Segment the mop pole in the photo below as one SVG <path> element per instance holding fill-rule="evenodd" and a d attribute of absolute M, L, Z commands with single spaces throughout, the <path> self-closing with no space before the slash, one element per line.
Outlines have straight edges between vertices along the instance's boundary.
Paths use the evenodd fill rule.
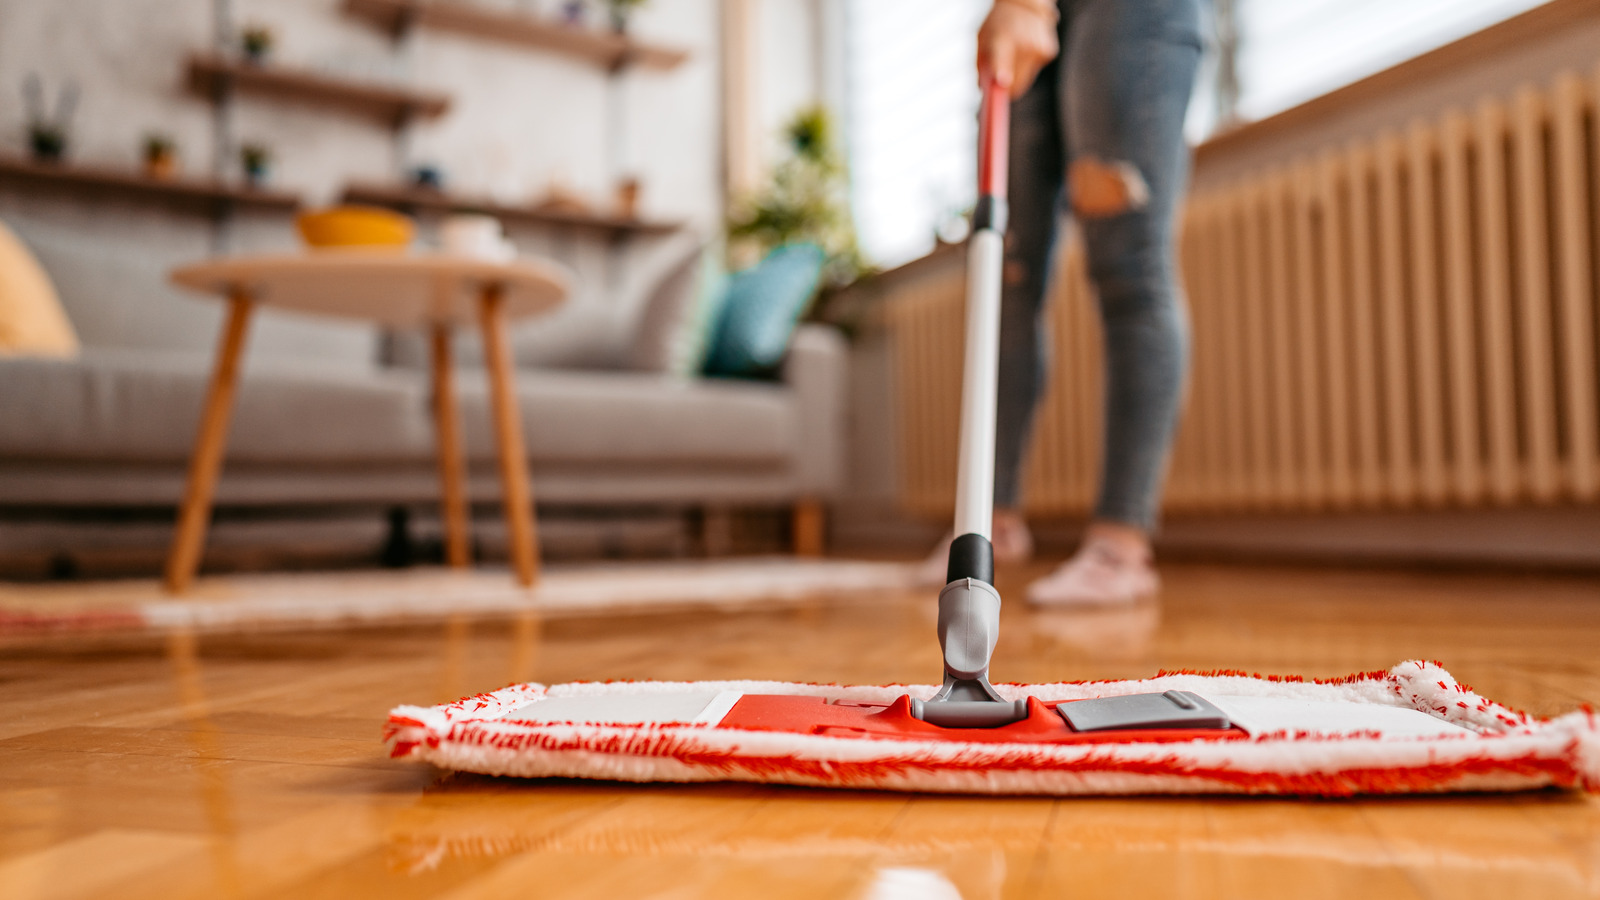
<path fill-rule="evenodd" d="M 980 124 L 979 193 L 968 250 L 965 344 L 954 535 L 947 582 L 959 577 L 976 577 L 992 583 L 992 548 L 991 541 L 1001 298 L 1007 206 L 1006 195 L 1009 103 L 1005 89 L 986 79 Z"/>
<path fill-rule="evenodd" d="M 947 582 L 939 597 L 938 632 L 944 659 L 944 685 L 930 701 L 913 701 L 913 715 L 932 723 L 952 727 L 995 727 L 1026 717 L 1026 701 L 1005 702 L 988 681 L 988 668 L 998 638 L 1000 595 L 993 585 L 993 552 L 991 540 L 1001 292 L 1004 260 L 1009 99 L 1006 89 L 987 77 L 983 80 L 979 143 L 979 193 L 968 250 L 966 330 L 954 535 L 947 564 Z"/>

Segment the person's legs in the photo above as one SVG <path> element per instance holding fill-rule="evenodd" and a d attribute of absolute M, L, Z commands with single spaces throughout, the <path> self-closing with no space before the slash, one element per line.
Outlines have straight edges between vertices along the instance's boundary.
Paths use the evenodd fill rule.
<path fill-rule="evenodd" d="M 1184 387 L 1187 351 L 1187 328 L 1174 251 L 1175 216 L 1186 185 L 1189 156 L 1182 128 L 1202 45 L 1199 0 L 1086 0 L 1075 5 L 1063 98 L 1074 209 L 1083 230 L 1090 276 L 1096 289 L 1105 332 L 1106 374 L 1104 463 L 1095 517 L 1149 532 L 1155 524 L 1161 486 Z"/>
<path fill-rule="evenodd" d="M 1089 274 L 1096 290 L 1104 330 L 1106 363 L 1105 434 L 1100 491 L 1084 551 L 1051 579 L 1058 584 L 1041 583 L 1034 599 L 1082 600 L 1091 588 L 1117 595 L 1100 598 L 1112 600 L 1155 590 L 1154 575 L 1148 564 L 1148 535 L 1155 525 L 1161 487 L 1183 394 L 1187 352 L 1187 327 L 1174 255 L 1174 219 L 1187 181 L 1188 151 L 1183 138 L 1183 123 L 1202 46 L 1199 0 L 1078 0 L 1072 3 L 1059 97 L 1066 134 L 1068 195 L 1084 236 Z M 1109 577 L 1120 565 L 1129 572 L 1124 584 Z"/>

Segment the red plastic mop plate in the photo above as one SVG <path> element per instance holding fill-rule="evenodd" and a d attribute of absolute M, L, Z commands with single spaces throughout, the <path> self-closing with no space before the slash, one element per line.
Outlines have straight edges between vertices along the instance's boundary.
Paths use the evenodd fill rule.
<path fill-rule="evenodd" d="M 1224 673 L 1166 673 L 1145 680 L 995 686 L 1005 700 L 1030 699 L 1027 719 L 993 729 L 946 729 L 912 718 L 908 696 L 927 700 L 936 686 L 849 686 L 758 682 L 521 684 L 436 707 L 401 706 L 391 712 L 385 734 L 393 755 L 464 771 L 524 777 L 568 777 L 634 781 L 746 781 L 846 788 L 1013 794 L 1249 793 L 1319 795 L 1600 788 L 1600 721 L 1587 709 L 1544 721 L 1493 702 L 1460 685 L 1436 663 L 1411 661 L 1390 669 L 1325 680 Z M 1066 701 L 1177 690 L 1195 693 L 1225 712 L 1232 730 L 1072 732 L 1053 708 Z"/>
<path fill-rule="evenodd" d="M 1134 729 L 1080 733 L 1070 729 L 1055 709 L 1061 701 L 1044 701 L 1029 697 L 1027 718 L 996 728 L 945 728 L 920 720 L 912 714 L 909 695 L 903 695 L 889 703 L 830 700 L 821 696 L 743 695 L 717 725 L 725 728 L 864 739 L 964 743 L 1099 744 L 1122 742 L 1177 742 L 1181 741 L 1246 739 L 1249 735 L 1242 729 Z"/>

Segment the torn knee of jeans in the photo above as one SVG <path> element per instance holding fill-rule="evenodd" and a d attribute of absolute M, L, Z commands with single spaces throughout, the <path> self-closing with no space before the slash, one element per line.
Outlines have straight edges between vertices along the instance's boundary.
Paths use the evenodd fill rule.
<path fill-rule="evenodd" d="M 1082 156 L 1072 162 L 1068 174 L 1070 194 L 1074 213 L 1083 218 L 1104 218 L 1140 209 L 1149 202 L 1149 187 L 1143 176 L 1135 166 L 1125 161 L 1105 161 L 1093 156 Z"/>
<path fill-rule="evenodd" d="M 1006 284 L 1013 285 L 1020 285 L 1025 281 L 1028 275 L 1028 268 L 1022 261 L 1013 259 L 1006 262 L 1004 269 L 1004 279 Z"/>

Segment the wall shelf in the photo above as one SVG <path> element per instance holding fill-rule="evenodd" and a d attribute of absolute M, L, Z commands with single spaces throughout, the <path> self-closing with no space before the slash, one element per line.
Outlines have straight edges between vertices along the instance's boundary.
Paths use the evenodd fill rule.
<path fill-rule="evenodd" d="M 687 59 L 688 50 L 649 43 L 582 26 L 569 26 L 546 18 L 498 10 L 465 0 L 344 0 L 346 13 L 365 20 L 397 37 L 416 25 L 580 58 L 608 70 L 618 70 L 634 65 L 661 70 L 672 69 Z"/>
<path fill-rule="evenodd" d="M 0 157 L 0 181 L 72 193 L 92 199 L 109 195 L 118 195 L 181 205 L 206 207 L 215 210 L 237 206 L 291 212 L 300 206 L 299 195 L 280 191 L 192 178 L 157 179 L 136 172 L 78 165 L 68 162 L 46 163 L 9 157 Z"/>
<path fill-rule="evenodd" d="M 547 209 L 534 206 L 515 206 L 477 198 L 458 196 L 435 190 L 395 185 L 352 183 L 343 191 L 344 202 L 382 206 L 408 211 L 424 211 L 444 213 L 482 213 L 505 221 L 598 233 L 612 239 L 640 235 L 664 235 L 680 229 L 682 223 L 630 219 L 602 213 Z"/>
<path fill-rule="evenodd" d="M 402 127 L 414 118 L 437 118 L 449 109 L 450 99 L 443 94 L 419 91 L 377 83 L 347 79 L 308 70 L 291 68 L 269 63 L 258 64 L 207 53 L 196 53 L 188 58 L 188 81 L 192 90 L 214 100 L 223 96 L 229 88 L 272 98 L 339 108 L 371 116 L 391 127 Z"/>

